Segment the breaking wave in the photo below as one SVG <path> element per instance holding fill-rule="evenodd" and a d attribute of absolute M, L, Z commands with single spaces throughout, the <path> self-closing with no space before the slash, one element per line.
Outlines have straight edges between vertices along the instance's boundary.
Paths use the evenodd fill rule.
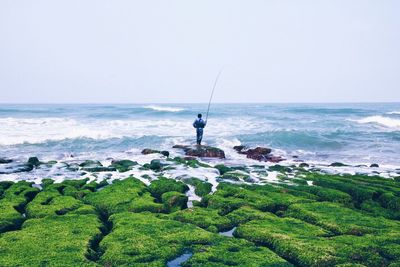
<path fill-rule="evenodd" d="M 145 106 L 142 108 L 150 109 L 155 111 L 172 112 L 180 112 L 185 110 L 184 108 L 174 107 L 162 106 L 152 105 L 148 105 L 150 106 Z"/>
<path fill-rule="evenodd" d="M 355 121 L 362 124 L 373 123 L 383 126 L 391 128 L 400 128 L 400 120 L 381 116 L 377 115 L 375 116 L 371 116 L 356 120 L 353 121 Z"/>

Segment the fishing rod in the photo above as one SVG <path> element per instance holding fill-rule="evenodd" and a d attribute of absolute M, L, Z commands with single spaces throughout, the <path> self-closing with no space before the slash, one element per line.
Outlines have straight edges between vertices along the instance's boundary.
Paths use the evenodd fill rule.
<path fill-rule="evenodd" d="M 208 117 L 211 103 L 214 93 L 216 86 L 218 82 L 218 81 L 223 69 L 221 69 L 218 74 L 215 80 L 212 91 L 208 105 L 208 107 L 206 117 L 206 122 L 208 119 Z"/>

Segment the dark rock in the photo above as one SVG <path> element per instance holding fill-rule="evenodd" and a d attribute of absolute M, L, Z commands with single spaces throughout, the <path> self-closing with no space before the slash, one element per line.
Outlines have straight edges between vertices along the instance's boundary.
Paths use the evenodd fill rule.
<path fill-rule="evenodd" d="M 279 156 L 275 156 L 271 154 L 272 150 L 270 148 L 258 147 L 251 149 L 244 150 L 246 146 L 235 146 L 234 148 L 238 153 L 246 155 L 246 157 L 252 159 L 260 161 L 271 162 L 277 163 L 284 160 L 285 159 Z"/>
<path fill-rule="evenodd" d="M 299 167 L 304 168 L 310 167 L 309 166 L 309 164 L 302 162 L 304 163 L 300 163 L 299 166 Z"/>
<path fill-rule="evenodd" d="M 30 157 L 28 160 L 28 164 L 32 165 L 32 166 L 36 167 L 40 165 L 40 162 L 37 157 Z"/>
<path fill-rule="evenodd" d="M 196 160 L 196 157 L 188 156 L 182 158 L 187 161 L 192 160 Z"/>
<path fill-rule="evenodd" d="M 331 164 L 328 166 L 335 167 L 342 167 L 349 166 L 340 162 L 335 162 Z"/>
<path fill-rule="evenodd" d="M 98 166 L 94 167 L 86 167 L 82 168 L 83 171 L 94 172 L 103 172 L 112 171 L 116 171 L 116 168 L 114 167 L 107 167 L 101 166 Z"/>
<path fill-rule="evenodd" d="M 147 149 L 144 149 L 140 152 L 144 155 L 152 154 L 159 153 L 160 153 L 160 151 L 152 149 L 151 149 L 145 148 Z"/>
<path fill-rule="evenodd" d="M 0 158 L 0 164 L 5 164 L 10 163 L 14 160 L 10 159 L 4 158 Z"/>
<path fill-rule="evenodd" d="M 169 157 L 170 154 L 169 151 L 161 151 L 160 153 L 166 157 Z"/>
<path fill-rule="evenodd" d="M 234 146 L 233 149 L 240 153 L 241 151 L 242 153 L 242 150 L 246 149 L 246 147 L 242 145 L 238 145 L 240 146 Z"/>
<path fill-rule="evenodd" d="M 375 163 L 374 163 L 369 166 L 372 168 L 379 168 L 379 165 Z"/>
<path fill-rule="evenodd" d="M 175 145 L 171 148 L 183 149 L 187 148 L 190 146 L 184 145 Z"/>
<path fill-rule="evenodd" d="M 218 148 L 209 146 L 188 146 L 176 145 L 172 147 L 175 148 L 183 149 L 185 153 L 185 155 L 189 156 L 198 157 L 220 158 L 225 158 L 225 154 L 224 151 Z"/>

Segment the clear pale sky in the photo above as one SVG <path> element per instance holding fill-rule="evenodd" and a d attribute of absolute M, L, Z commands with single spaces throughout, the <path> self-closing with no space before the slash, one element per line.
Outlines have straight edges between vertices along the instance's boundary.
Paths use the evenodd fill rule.
<path fill-rule="evenodd" d="M 215 95 L 215 102 L 349 102 L 400 101 L 400 1 L 381 0 L 283 1 L 253 0 L 247 1 L 221 0 L 175 1 L 155 0 L 137 1 L 67 0 L 63 1 L 45 0 L 32 1 L 2 0 L 0 6 L 0 103 L 82 103 L 207 102 L 215 77 L 222 66 L 224 67 Z"/>

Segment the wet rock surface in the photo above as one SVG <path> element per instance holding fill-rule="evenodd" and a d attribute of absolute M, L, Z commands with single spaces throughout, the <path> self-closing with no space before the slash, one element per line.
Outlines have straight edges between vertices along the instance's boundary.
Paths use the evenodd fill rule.
<path fill-rule="evenodd" d="M 277 163 L 281 161 L 286 160 L 280 156 L 276 156 L 270 153 L 273 151 L 269 148 L 262 147 L 258 147 L 251 149 L 246 148 L 248 147 L 242 146 L 235 146 L 234 149 L 235 150 L 240 154 L 244 154 L 248 158 L 260 161 Z"/>
<path fill-rule="evenodd" d="M 197 157 L 218 158 L 222 159 L 225 158 L 225 154 L 223 150 L 220 149 L 215 147 L 198 145 L 194 146 L 180 145 L 176 145 L 172 148 L 182 149 L 185 153 L 186 156 Z"/>

